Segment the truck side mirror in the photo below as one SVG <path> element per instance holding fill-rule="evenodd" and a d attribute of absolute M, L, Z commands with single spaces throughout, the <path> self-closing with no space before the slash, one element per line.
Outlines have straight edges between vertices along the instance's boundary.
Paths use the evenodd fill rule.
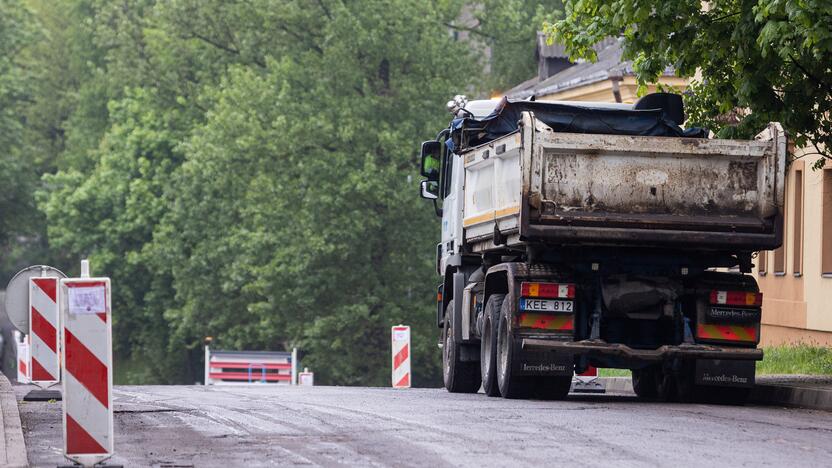
<path fill-rule="evenodd" d="M 436 181 L 426 180 L 422 180 L 420 184 L 420 194 L 421 198 L 432 200 L 436 200 L 438 197 L 438 184 Z"/>
<path fill-rule="evenodd" d="M 423 142 L 421 146 L 421 159 L 420 174 L 432 181 L 439 179 L 439 175 L 441 151 L 441 142 L 434 140 Z"/>

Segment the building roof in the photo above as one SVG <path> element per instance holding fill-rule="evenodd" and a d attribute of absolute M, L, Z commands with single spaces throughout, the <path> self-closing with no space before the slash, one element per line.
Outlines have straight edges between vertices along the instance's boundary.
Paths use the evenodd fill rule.
<path fill-rule="evenodd" d="M 597 58 L 595 62 L 580 61 L 574 65 L 542 81 L 535 77 L 514 87 L 504 93 L 508 97 L 518 99 L 547 95 L 614 78 L 622 78 L 626 76 L 634 76 L 632 61 L 621 61 L 622 51 L 621 38 L 609 38 L 596 45 Z M 563 57 L 563 45 L 545 45 L 545 37 L 538 34 L 538 53 L 543 57 Z M 663 76 L 674 76 L 674 70 L 669 67 L 664 72 Z"/>

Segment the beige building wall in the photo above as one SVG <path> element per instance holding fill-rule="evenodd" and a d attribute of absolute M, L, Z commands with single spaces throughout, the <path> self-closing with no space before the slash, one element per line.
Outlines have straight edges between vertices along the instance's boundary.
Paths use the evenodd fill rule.
<path fill-rule="evenodd" d="M 763 323 L 761 338 L 763 346 L 800 343 L 832 346 L 832 162 L 828 162 L 823 170 L 812 171 L 811 167 L 817 155 L 807 155 L 804 160 L 799 151 L 796 159 L 789 167 L 787 173 L 784 246 L 776 252 L 762 252 L 756 261 L 757 265 L 754 272 L 763 293 Z M 638 98 L 635 77 L 624 77 L 616 83 L 610 79 L 539 97 L 538 100 L 561 100 L 615 102 L 616 84 L 623 103 L 634 103 Z M 686 89 L 687 81 L 681 78 L 663 77 L 661 81 L 663 86 L 671 86 L 679 93 Z M 646 92 L 655 92 L 658 87 L 651 85 Z"/>
<path fill-rule="evenodd" d="M 825 168 L 813 171 L 811 167 L 818 155 L 803 155 L 798 151 L 797 157 L 788 168 L 786 182 L 786 195 L 784 245 L 776 251 L 761 252 L 757 258 L 755 271 L 763 296 L 763 330 L 761 336 L 763 345 L 774 345 L 800 343 L 832 346 L 832 163 L 827 161 Z"/>

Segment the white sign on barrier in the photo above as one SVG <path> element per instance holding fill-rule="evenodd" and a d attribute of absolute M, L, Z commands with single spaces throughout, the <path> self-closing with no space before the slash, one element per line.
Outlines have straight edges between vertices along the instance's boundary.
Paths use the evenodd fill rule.
<path fill-rule="evenodd" d="M 395 388 L 410 388 L 411 384 L 410 338 L 410 326 L 399 325 L 392 327 L 391 331 L 392 369 L 392 386 Z"/>
<path fill-rule="evenodd" d="M 60 281 L 60 306 L 62 326 L 63 357 L 62 361 L 64 454 L 66 458 L 86 466 L 91 466 L 110 457 L 114 454 L 112 388 L 112 327 L 110 278 L 88 278 L 87 265 L 82 264 L 82 278 L 64 279 Z"/>

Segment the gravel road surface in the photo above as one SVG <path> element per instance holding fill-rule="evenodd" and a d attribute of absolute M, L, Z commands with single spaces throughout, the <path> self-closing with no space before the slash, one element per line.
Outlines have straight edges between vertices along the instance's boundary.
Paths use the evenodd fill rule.
<path fill-rule="evenodd" d="M 739 407 L 641 402 L 627 395 L 573 396 L 562 402 L 508 400 L 477 395 L 450 394 L 438 389 L 397 390 L 377 388 L 325 387 L 278 387 L 123 386 L 115 389 L 116 456 L 110 462 L 132 467 L 145 466 L 248 467 L 267 466 L 567 466 L 754 466 L 829 466 L 832 461 L 832 413 L 771 407 Z M 20 403 L 30 464 L 53 467 L 62 462 L 60 403 Z M 30 388 L 18 385 L 17 390 L 20 397 Z"/>

